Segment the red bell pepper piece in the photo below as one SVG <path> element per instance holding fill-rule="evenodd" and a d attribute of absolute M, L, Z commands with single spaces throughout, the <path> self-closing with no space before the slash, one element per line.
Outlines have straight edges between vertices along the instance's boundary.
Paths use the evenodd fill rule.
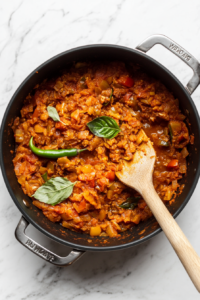
<path fill-rule="evenodd" d="M 121 77 L 120 77 L 118 81 L 120 84 L 130 88 L 131 87 L 133 86 L 134 82 L 134 81 L 131 77 L 123 76 Z"/>
<path fill-rule="evenodd" d="M 168 164 L 167 167 L 169 170 L 177 169 L 179 165 L 178 164 L 178 160 L 176 159 L 171 160 Z"/>
<path fill-rule="evenodd" d="M 115 179 L 115 172 L 111 171 L 109 171 L 105 173 L 105 177 L 109 179 L 110 181 L 114 181 Z"/>

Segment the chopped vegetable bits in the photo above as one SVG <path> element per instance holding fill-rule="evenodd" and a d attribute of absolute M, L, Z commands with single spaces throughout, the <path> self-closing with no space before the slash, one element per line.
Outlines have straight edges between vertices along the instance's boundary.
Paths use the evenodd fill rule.
<path fill-rule="evenodd" d="M 32 196 L 33 204 L 43 211 L 44 215 L 52 222 L 58 222 L 68 229 L 86 233 L 94 237 L 98 236 L 114 238 L 123 232 L 152 216 L 152 213 L 140 195 L 120 182 L 114 174 L 122 168 L 123 161 L 131 161 L 133 155 L 141 143 L 146 141 L 141 129 L 143 129 L 152 142 L 157 155 L 153 176 L 154 187 L 162 200 L 171 202 L 183 189 L 180 180 L 187 171 L 186 159 L 189 154 L 187 148 L 188 143 L 194 144 L 194 136 L 190 137 L 184 116 L 179 109 L 179 102 L 166 88 L 163 84 L 144 73 L 138 66 L 130 64 L 126 65 L 122 62 L 76 62 L 72 67 L 59 75 L 55 75 L 53 79 L 46 80 L 35 88 L 25 99 L 21 112 L 21 117 L 14 120 L 13 128 L 16 144 L 16 152 L 13 161 L 16 176 L 25 194 Z M 31 148 L 36 147 L 35 154 L 30 150 L 29 143 L 32 136 Z M 62 157 L 58 156 L 58 151 L 67 154 Z M 68 157 L 69 151 L 73 151 L 74 157 Z M 80 154 L 79 149 L 88 149 Z M 44 157 L 38 156 L 45 153 Z"/>

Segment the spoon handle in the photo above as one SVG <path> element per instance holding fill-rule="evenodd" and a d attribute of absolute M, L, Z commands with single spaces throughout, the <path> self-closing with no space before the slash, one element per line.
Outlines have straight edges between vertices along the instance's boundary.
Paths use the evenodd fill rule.
<path fill-rule="evenodd" d="M 200 291 L 200 258 L 197 254 L 188 240 L 164 204 L 158 195 L 154 188 L 152 183 L 145 186 L 145 190 L 143 186 L 141 189 L 141 193 L 144 199 L 167 237 L 179 258 L 199 293 Z"/>

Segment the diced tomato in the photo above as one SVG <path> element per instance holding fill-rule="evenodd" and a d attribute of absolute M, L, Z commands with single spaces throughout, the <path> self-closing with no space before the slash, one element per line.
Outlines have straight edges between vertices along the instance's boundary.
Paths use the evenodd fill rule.
<path fill-rule="evenodd" d="M 121 76 L 118 81 L 120 84 L 130 88 L 131 87 L 133 86 L 134 82 L 134 80 L 130 77 L 125 76 Z"/>
<path fill-rule="evenodd" d="M 134 80 L 132 78 L 128 77 L 124 83 L 124 85 L 128 87 L 132 87 L 134 83 Z"/>
<path fill-rule="evenodd" d="M 179 167 L 178 162 L 178 160 L 176 159 L 171 160 L 168 164 L 167 167 L 169 170 L 177 169 Z"/>
<path fill-rule="evenodd" d="M 114 181 L 115 179 L 115 172 L 111 171 L 109 171 L 105 173 L 105 177 L 109 179 L 110 181 Z"/>

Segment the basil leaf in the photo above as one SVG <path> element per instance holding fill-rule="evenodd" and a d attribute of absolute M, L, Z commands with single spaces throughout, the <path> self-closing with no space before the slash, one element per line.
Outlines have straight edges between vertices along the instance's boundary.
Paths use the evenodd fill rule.
<path fill-rule="evenodd" d="M 88 123 L 87 124 L 87 125 L 92 133 L 97 136 L 109 139 L 113 138 L 120 132 L 120 128 L 115 120 L 110 117 L 106 116 L 101 116 L 103 117 L 99 117 Z"/>
<path fill-rule="evenodd" d="M 120 205 L 119 206 L 120 208 L 129 209 L 131 204 L 130 202 L 125 202 L 127 201 L 124 202 Z"/>
<path fill-rule="evenodd" d="M 47 109 L 49 116 L 55 121 L 59 121 L 60 123 L 60 118 L 56 109 L 57 108 L 51 107 L 53 106 L 48 106 Z"/>
<path fill-rule="evenodd" d="M 42 177 L 43 178 L 46 183 L 47 181 L 47 174 L 48 176 L 47 172 L 43 174 Z"/>
<path fill-rule="evenodd" d="M 128 197 L 130 198 L 126 198 L 128 199 L 120 205 L 119 206 L 120 208 L 129 209 L 134 209 L 137 205 L 138 201 L 142 198 L 140 197 Z"/>
<path fill-rule="evenodd" d="M 56 109 L 57 108 L 51 107 L 53 106 L 48 106 L 47 109 L 49 116 L 55 121 L 61 122 L 62 124 L 67 125 L 65 123 L 61 121 L 58 113 Z"/>
<path fill-rule="evenodd" d="M 38 200 L 45 203 L 49 204 L 54 205 L 58 204 L 67 198 L 72 194 L 74 185 L 76 184 L 76 182 L 72 183 L 68 179 L 61 177 L 55 177 L 57 178 L 52 178 L 45 183 L 40 187 L 37 190 L 32 196 L 33 197 Z"/>

